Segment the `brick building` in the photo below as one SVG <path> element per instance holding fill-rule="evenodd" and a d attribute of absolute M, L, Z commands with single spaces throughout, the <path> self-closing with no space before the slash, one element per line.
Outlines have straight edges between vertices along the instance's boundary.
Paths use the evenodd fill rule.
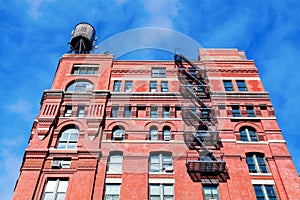
<path fill-rule="evenodd" d="M 236 49 L 198 49 L 199 60 L 191 61 L 181 54 L 175 54 L 174 61 L 123 61 L 115 60 L 112 54 L 88 54 L 90 51 L 63 55 L 59 62 L 51 89 L 45 90 L 41 100 L 40 113 L 34 121 L 28 147 L 25 152 L 20 174 L 16 185 L 13 199 L 81 199 L 142 199 L 235 199 L 298 199 L 300 195 L 300 185 L 299 178 L 278 125 L 268 93 L 264 89 L 254 62 L 247 59 L 244 52 Z"/>

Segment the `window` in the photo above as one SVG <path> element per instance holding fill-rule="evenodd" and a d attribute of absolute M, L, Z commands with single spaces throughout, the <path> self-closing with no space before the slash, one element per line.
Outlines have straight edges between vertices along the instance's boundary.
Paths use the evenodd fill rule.
<path fill-rule="evenodd" d="M 84 117 L 84 112 L 85 106 L 84 105 L 80 105 L 78 106 L 77 117 Z"/>
<path fill-rule="evenodd" d="M 258 141 L 258 137 L 256 133 L 256 130 L 250 127 L 242 127 L 240 130 L 240 140 L 243 141 Z"/>
<path fill-rule="evenodd" d="M 59 139 L 58 146 L 57 144 L 57 149 L 76 149 L 77 145 L 77 143 L 79 132 L 76 128 L 70 128 L 64 131 L 63 131 Z"/>
<path fill-rule="evenodd" d="M 205 108 L 202 108 L 201 111 L 201 118 L 206 119 L 210 118 L 209 117 L 209 109 Z"/>
<path fill-rule="evenodd" d="M 66 105 L 65 110 L 64 116 L 67 117 L 71 117 L 72 115 L 72 106 L 70 105 Z"/>
<path fill-rule="evenodd" d="M 157 141 L 158 139 L 158 130 L 156 126 L 151 126 L 150 129 L 150 140 L 154 140 Z"/>
<path fill-rule="evenodd" d="M 250 105 L 247 105 L 246 107 L 247 117 L 255 117 L 256 115 L 255 116 L 254 106 Z"/>
<path fill-rule="evenodd" d="M 132 114 L 132 107 L 129 105 L 125 106 L 124 107 L 124 117 L 127 118 L 131 118 Z"/>
<path fill-rule="evenodd" d="M 125 92 L 132 92 L 132 81 L 125 81 Z"/>
<path fill-rule="evenodd" d="M 171 130 L 169 126 L 164 126 L 163 129 L 163 140 L 167 141 L 171 140 Z"/>
<path fill-rule="evenodd" d="M 94 65 L 74 65 L 72 72 L 72 74 L 77 75 L 93 75 L 98 73 L 98 67 L 97 67 Z"/>
<path fill-rule="evenodd" d="M 217 186 L 211 185 L 205 185 L 203 186 L 204 200 L 218 200 L 220 199 L 219 195 L 218 186 L 216 185 Z"/>
<path fill-rule="evenodd" d="M 166 68 L 152 68 L 152 77 L 166 77 Z"/>
<path fill-rule="evenodd" d="M 247 91 L 247 89 L 246 84 L 244 80 L 236 80 L 237 86 L 239 91 Z"/>
<path fill-rule="evenodd" d="M 248 167 L 250 173 L 268 173 L 268 171 L 265 160 L 263 154 L 259 153 L 250 153 L 246 154 L 246 160 Z"/>
<path fill-rule="evenodd" d="M 170 118 L 170 107 L 168 106 L 163 106 L 163 111 L 162 115 L 163 113 L 163 118 Z"/>
<path fill-rule="evenodd" d="M 149 199 L 152 200 L 162 200 L 160 199 L 167 200 L 173 200 L 174 198 L 174 188 L 173 184 L 150 184 L 149 187 Z"/>
<path fill-rule="evenodd" d="M 119 200 L 120 198 L 120 184 L 106 184 L 105 187 L 105 200 Z"/>
<path fill-rule="evenodd" d="M 169 172 L 173 172 L 172 157 L 171 153 L 167 152 L 156 152 L 150 154 L 150 161 L 149 171 L 152 172 L 162 172 L 166 173 Z"/>
<path fill-rule="evenodd" d="M 120 92 L 121 90 L 121 81 L 114 81 L 113 92 Z"/>
<path fill-rule="evenodd" d="M 113 107 L 112 105 L 111 117 L 116 118 L 118 117 L 119 113 L 119 106 L 115 105 Z"/>
<path fill-rule="evenodd" d="M 240 112 L 239 105 L 232 105 L 232 116 L 235 117 L 240 117 L 241 116 Z"/>
<path fill-rule="evenodd" d="M 150 81 L 150 92 L 157 92 L 157 82 L 155 81 Z"/>
<path fill-rule="evenodd" d="M 113 133 L 112 135 L 112 139 L 115 140 L 124 140 L 125 138 L 125 130 L 122 126 L 118 126 L 114 128 L 112 132 Z"/>
<path fill-rule="evenodd" d="M 56 179 L 58 180 L 48 180 L 47 182 L 43 196 L 42 200 L 64 200 L 65 198 L 66 193 L 68 186 L 68 181 L 66 180 Z"/>
<path fill-rule="evenodd" d="M 158 118 L 158 107 L 156 106 L 151 106 L 150 111 L 150 118 Z"/>
<path fill-rule="evenodd" d="M 225 91 L 234 91 L 233 84 L 232 86 L 232 81 L 230 80 L 223 80 L 224 87 Z"/>
<path fill-rule="evenodd" d="M 75 81 L 75 82 L 68 86 L 67 88 L 67 92 L 84 92 L 93 90 L 93 84 L 89 82 L 85 81 Z"/>
<path fill-rule="evenodd" d="M 257 200 L 277 200 L 277 198 L 275 190 L 273 185 L 254 185 L 254 189 L 256 196 Z"/>
<path fill-rule="evenodd" d="M 53 168 L 70 168 L 71 164 L 71 158 L 54 158 L 51 166 Z"/>
<path fill-rule="evenodd" d="M 122 169 L 123 153 L 121 152 L 112 152 L 109 158 L 107 169 L 107 172 L 110 173 L 122 173 Z"/>
<path fill-rule="evenodd" d="M 161 92 L 168 92 L 168 82 L 166 81 L 162 81 L 161 84 Z"/>

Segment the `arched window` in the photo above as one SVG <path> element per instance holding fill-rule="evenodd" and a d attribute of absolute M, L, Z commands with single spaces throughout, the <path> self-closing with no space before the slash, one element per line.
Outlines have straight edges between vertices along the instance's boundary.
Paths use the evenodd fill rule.
<path fill-rule="evenodd" d="M 107 173 L 122 173 L 122 167 L 123 157 L 123 153 L 118 151 L 114 151 L 116 152 L 111 152 L 109 157 L 107 169 Z"/>
<path fill-rule="evenodd" d="M 120 126 L 117 126 L 113 128 L 112 133 L 112 140 L 124 140 L 125 138 L 125 131 L 124 127 Z"/>
<path fill-rule="evenodd" d="M 150 140 L 158 140 L 158 128 L 155 126 L 151 126 L 150 129 Z"/>
<path fill-rule="evenodd" d="M 256 133 L 256 130 L 254 128 L 250 127 L 242 127 L 240 130 L 240 140 L 243 141 L 258 141 L 258 137 Z"/>
<path fill-rule="evenodd" d="M 164 126 L 163 129 L 163 140 L 167 141 L 171 140 L 171 130 L 169 126 Z"/>
<path fill-rule="evenodd" d="M 69 85 L 66 90 L 68 92 L 84 92 L 93 90 L 94 87 L 93 84 L 87 81 L 79 80 L 81 81 L 76 81 Z"/>
<path fill-rule="evenodd" d="M 77 145 L 78 138 L 79 132 L 79 130 L 75 128 L 71 128 L 64 130 L 61 134 L 57 147 L 57 149 L 76 149 Z"/>
<path fill-rule="evenodd" d="M 268 170 L 265 159 L 264 158 L 264 154 L 262 153 L 247 153 L 246 156 L 246 160 L 248 167 L 250 173 L 268 173 Z"/>

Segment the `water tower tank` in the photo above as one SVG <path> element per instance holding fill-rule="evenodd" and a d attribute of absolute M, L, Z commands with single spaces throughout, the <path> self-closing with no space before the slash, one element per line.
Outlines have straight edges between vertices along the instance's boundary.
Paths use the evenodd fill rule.
<path fill-rule="evenodd" d="M 74 50 L 75 52 L 80 54 L 85 53 L 89 53 L 90 49 L 91 51 L 93 47 L 93 45 L 95 34 L 95 30 L 93 26 L 87 23 L 80 23 L 76 25 L 72 33 L 72 36 L 70 42 L 71 50 Z"/>

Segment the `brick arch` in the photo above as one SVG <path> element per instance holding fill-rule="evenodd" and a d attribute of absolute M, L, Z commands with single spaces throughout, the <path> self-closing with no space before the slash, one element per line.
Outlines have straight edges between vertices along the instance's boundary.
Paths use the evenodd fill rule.
<path fill-rule="evenodd" d="M 145 131 L 149 131 L 151 126 L 156 126 L 159 131 L 162 127 L 161 128 L 161 123 L 160 123 L 156 121 L 153 122 L 153 121 L 146 123 L 144 127 L 144 128 Z"/>
<path fill-rule="evenodd" d="M 57 132 L 58 130 L 59 134 L 63 128 L 64 129 L 66 126 L 75 125 L 77 128 L 78 126 L 79 131 L 81 132 L 85 132 L 86 129 L 87 131 L 87 125 L 78 120 L 74 119 L 69 119 L 64 121 L 60 123 L 59 123 L 56 129 Z"/>
<path fill-rule="evenodd" d="M 109 125 L 105 127 L 107 127 L 106 130 L 112 130 L 114 127 L 119 125 L 124 127 L 125 131 L 128 130 L 129 130 L 129 124 L 123 121 L 115 121 L 113 122 L 109 124 L 107 124 Z"/>
<path fill-rule="evenodd" d="M 240 132 L 240 128 L 244 127 L 246 126 L 251 127 L 256 130 L 257 133 L 261 133 L 264 132 L 262 128 L 258 123 L 250 122 L 238 122 L 240 123 L 236 123 L 233 129 L 234 134 L 235 133 L 239 133 Z"/>
<path fill-rule="evenodd" d="M 172 131 L 177 131 L 177 128 L 175 124 L 171 122 L 163 122 L 161 125 L 161 132 L 163 128 L 163 127 L 168 126 L 170 127 L 172 133 Z"/>
<path fill-rule="evenodd" d="M 95 85 L 94 81 L 93 81 L 89 79 L 79 78 L 75 76 L 75 77 L 69 79 L 68 82 L 64 83 L 64 85 L 62 85 L 62 89 L 63 87 L 66 92 L 68 88 L 68 87 L 76 82 L 88 82 L 92 84 L 95 89 Z"/>

